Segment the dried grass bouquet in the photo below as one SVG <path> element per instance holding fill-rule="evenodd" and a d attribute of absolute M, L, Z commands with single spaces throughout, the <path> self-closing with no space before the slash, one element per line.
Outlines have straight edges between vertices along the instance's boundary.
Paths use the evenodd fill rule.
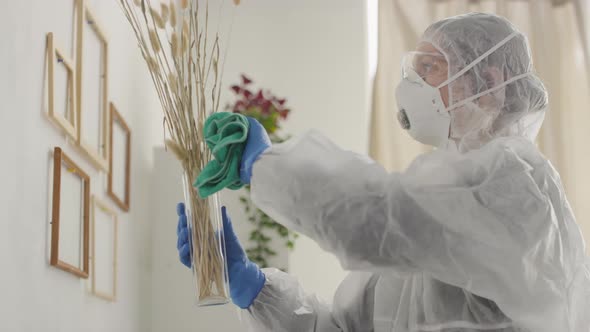
<path fill-rule="evenodd" d="M 184 171 L 185 195 L 188 223 L 190 232 L 193 273 L 197 291 L 198 302 L 208 304 L 211 299 L 220 303 L 227 302 L 227 271 L 223 256 L 224 244 L 219 235 L 219 211 L 214 211 L 210 200 L 200 199 L 191 186 L 199 173 L 212 158 L 206 147 L 203 135 L 203 125 L 208 116 L 219 109 L 221 80 L 220 65 L 220 39 L 217 32 L 210 34 L 208 1 L 201 9 L 198 0 L 170 0 L 167 4 L 158 2 L 159 8 L 153 7 L 149 0 L 118 0 L 132 28 L 156 90 L 164 113 L 164 129 L 169 135 L 165 145 L 171 150 L 180 162 Z"/>

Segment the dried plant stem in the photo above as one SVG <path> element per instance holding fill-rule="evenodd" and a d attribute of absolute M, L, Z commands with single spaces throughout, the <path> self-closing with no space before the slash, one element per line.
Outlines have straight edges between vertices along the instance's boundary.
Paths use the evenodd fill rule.
<path fill-rule="evenodd" d="M 212 296 L 225 296 L 223 259 L 219 245 L 218 236 L 215 231 L 210 222 L 201 223 L 203 227 L 198 227 L 193 221 L 191 229 L 191 237 L 197 241 L 193 241 L 192 251 L 194 272 L 197 276 L 196 280 L 199 293 L 199 300 L 204 300 Z M 207 202 L 198 198 L 194 190 L 190 190 L 191 211 L 202 211 L 202 215 L 197 218 L 204 220 L 209 221 L 211 217 Z M 189 181 L 195 180 L 189 176 Z M 195 220 L 194 214 L 191 219 Z"/>
<path fill-rule="evenodd" d="M 200 199 L 191 185 L 204 167 L 211 159 L 210 152 L 206 149 L 202 129 L 207 116 L 219 109 L 221 79 L 219 75 L 220 46 L 219 37 L 216 33 L 213 42 L 209 44 L 208 18 L 208 1 L 203 13 L 200 12 L 199 1 L 181 0 L 178 12 L 173 0 L 168 5 L 160 4 L 161 13 L 153 9 L 150 0 L 118 0 L 135 34 L 141 54 L 148 65 L 148 69 L 163 110 L 165 131 L 170 135 L 165 145 L 178 158 L 185 172 L 185 181 L 188 188 L 186 196 L 186 205 L 191 228 L 193 268 L 199 301 L 214 297 L 227 298 L 227 290 L 225 286 L 226 272 L 217 226 L 212 223 L 220 211 L 211 211 L 208 200 Z"/>

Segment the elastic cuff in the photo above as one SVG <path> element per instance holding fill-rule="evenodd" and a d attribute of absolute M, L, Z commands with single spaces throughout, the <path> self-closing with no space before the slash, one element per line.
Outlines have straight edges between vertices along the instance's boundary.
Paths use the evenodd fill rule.
<path fill-rule="evenodd" d="M 244 307 L 242 307 L 240 306 L 241 309 L 247 309 L 249 308 L 260 293 L 262 290 L 266 282 L 266 277 L 264 273 L 259 269 L 258 271 L 260 275 L 256 278 L 261 281 L 254 294 L 254 295 L 249 303 Z"/>

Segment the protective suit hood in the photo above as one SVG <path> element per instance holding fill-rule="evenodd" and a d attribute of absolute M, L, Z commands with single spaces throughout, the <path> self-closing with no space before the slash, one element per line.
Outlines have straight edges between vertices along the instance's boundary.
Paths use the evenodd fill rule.
<path fill-rule="evenodd" d="M 455 78 L 448 85 L 448 106 L 451 117 L 450 139 L 455 141 L 460 152 L 477 148 L 497 137 L 514 136 L 522 136 L 534 141 L 541 127 L 548 104 L 548 98 L 546 88 L 534 72 L 533 63 L 529 45 L 527 38 L 506 19 L 492 14 L 471 13 L 448 18 L 437 22 L 428 27 L 419 42 L 432 44 L 445 58 L 448 64 L 448 78 Z"/>

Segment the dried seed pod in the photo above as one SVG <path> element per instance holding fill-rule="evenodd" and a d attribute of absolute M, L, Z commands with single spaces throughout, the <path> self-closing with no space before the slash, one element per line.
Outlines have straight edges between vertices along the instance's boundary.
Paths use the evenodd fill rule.
<path fill-rule="evenodd" d="M 170 11 L 168 5 L 164 4 L 166 3 L 161 3 L 161 16 L 164 22 L 167 22 L 170 14 Z"/>
<path fill-rule="evenodd" d="M 177 78 L 175 74 L 171 72 L 168 76 L 168 81 L 171 91 L 175 94 L 177 93 L 177 89 L 178 85 L 177 82 Z"/>
<path fill-rule="evenodd" d="M 178 35 L 176 32 L 174 32 L 172 33 L 171 42 L 171 50 L 173 58 L 177 58 L 179 57 L 180 47 L 180 43 Z"/>
<path fill-rule="evenodd" d="M 153 30 L 150 29 L 149 32 L 149 37 L 152 47 L 152 48 L 155 53 L 159 53 L 161 49 L 157 34 L 157 32 Z"/>
<path fill-rule="evenodd" d="M 185 53 L 189 48 L 189 39 L 187 34 L 183 33 L 182 38 L 182 52 Z"/>
<path fill-rule="evenodd" d="M 188 0 L 181 0 L 181 7 L 183 10 L 188 8 L 189 2 Z"/>
<path fill-rule="evenodd" d="M 175 0 L 171 0 L 170 3 L 170 23 L 172 27 L 176 27 L 177 23 L 176 9 L 174 4 Z"/>
<path fill-rule="evenodd" d="M 165 22 L 161 16 L 155 9 L 151 8 L 150 11 L 152 17 L 157 27 L 161 29 L 165 28 Z"/>
<path fill-rule="evenodd" d="M 183 23 L 182 36 L 182 51 L 183 53 L 187 51 L 189 46 L 189 24 L 187 20 L 185 19 Z"/>
<path fill-rule="evenodd" d="M 186 18 L 183 22 L 182 33 L 184 38 L 185 34 L 187 37 L 189 34 L 189 23 L 187 19 Z"/>
<path fill-rule="evenodd" d="M 165 144 L 167 148 L 171 150 L 171 151 L 177 158 L 180 162 L 187 160 L 187 154 L 185 150 L 179 144 L 174 141 L 170 139 L 166 139 Z"/>
<path fill-rule="evenodd" d="M 157 72 L 158 70 L 158 66 L 157 61 L 153 58 L 149 56 L 148 57 L 146 60 L 147 64 L 148 64 L 148 68 L 153 72 Z"/>

